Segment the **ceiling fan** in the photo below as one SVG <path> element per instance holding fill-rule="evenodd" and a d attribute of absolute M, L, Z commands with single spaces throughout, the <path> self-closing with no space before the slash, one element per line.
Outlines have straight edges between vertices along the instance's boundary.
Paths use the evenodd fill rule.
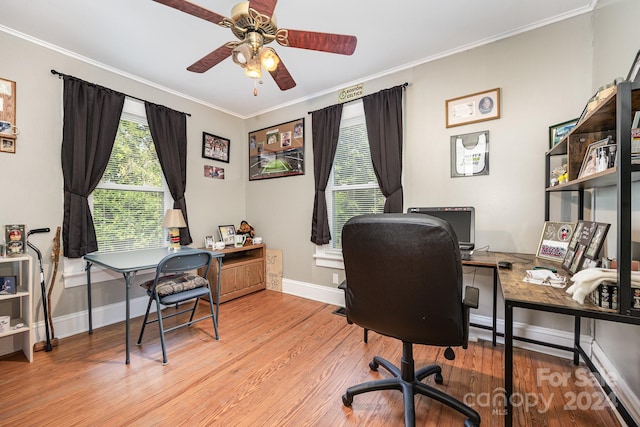
<path fill-rule="evenodd" d="M 286 29 L 279 29 L 273 12 L 278 0 L 255 0 L 243 1 L 233 7 L 230 19 L 186 0 L 154 0 L 154 1 L 230 29 L 239 40 L 226 43 L 189 66 L 187 70 L 198 73 L 204 73 L 231 55 L 234 62 L 244 68 L 247 76 L 254 79 L 261 79 L 263 67 L 269 72 L 282 91 L 295 87 L 296 83 L 274 49 L 264 46 L 274 41 L 283 46 L 347 55 L 351 55 L 355 51 L 357 40 L 355 36 Z M 254 89 L 255 96 L 258 90 Z"/>

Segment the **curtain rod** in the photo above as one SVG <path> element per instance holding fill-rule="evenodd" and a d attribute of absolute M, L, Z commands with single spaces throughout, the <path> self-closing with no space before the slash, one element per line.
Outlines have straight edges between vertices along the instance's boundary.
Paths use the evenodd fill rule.
<path fill-rule="evenodd" d="M 358 98 L 343 102 L 340 104 L 345 104 L 356 101 L 357 101 L 363 98 L 362 97 Z M 409 84 L 410 83 L 406 82 L 401 85 L 405 90 Z M 321 110 L 322 109 L 317 109 L 319 110 L 310 111 L 306 114 L 311 114 L 317 111 Z"/>
<path fill-rule="evenodd" d="M 119 92 L 112 89 L 108 89 L 119 94 L 124 95 L 124 96 L 144 103 L 149 102 L 151 102 L 122 92 Z M 51 69 L 51 73 L 59 76 L 59 78 L 67 77 L 75 79 L 85 81 L 76 77 L 58 72 L 58 71 Z M 179 113 L 184 114 L 187 116 L 191 117 L 191 114 L 183 112 L 178 111 Z M 159 105 L 160 104 L 151 103 L 155 105 Z M 97 85 L 95 86 L 99 86 L 101 85 Z M 166 107 L 164 108 L 168 108 L 170 107 Z M 89 83 L 91 82 L 86 82 Z M 178 110 L 173 110 L 176 111 Z"/>

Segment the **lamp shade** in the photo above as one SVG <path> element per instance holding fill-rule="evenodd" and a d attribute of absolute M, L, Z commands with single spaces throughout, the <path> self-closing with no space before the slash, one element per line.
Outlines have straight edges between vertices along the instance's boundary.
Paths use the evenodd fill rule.
<path fill-rule="evenodd" d="M 186 223 L 180 209 L 167 209 L 162 225 L 163 228 L 186 228 Z"/>

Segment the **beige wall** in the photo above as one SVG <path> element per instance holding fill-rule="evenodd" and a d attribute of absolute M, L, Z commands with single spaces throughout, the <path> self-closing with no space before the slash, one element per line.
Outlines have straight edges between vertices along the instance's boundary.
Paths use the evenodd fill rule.
<path fill-rule="evenodd" d="M 195 243 L 201 246 L 204 235 L 212 235 L 217 224 L 236 223 L 245 215 L 245 158 L 242 141 L 247 139 L 243 120 L 139 82 L 4 33 L 0 31 L 0 45 L 7 54 L 16 60 L 3 62 L 0 71 L 0 76 L 17 82 L 17 124 L 21 132 L 17 142 L 17 154 L 0 153 L 0 165 L 4 177 L 0 192 L 0 224 L 16 223 L 25 224 L 30 228 L 51 227 L 52 233 L 33 235 L 31 241 L 45 253 L 46 264 L 56 227 L 62 225 L 63 209 L 63 183 L 60 158 L 62 127 L 62 81 L 49 72 L 52 69 L 190 114 L 187 120 L 188 140 L 188 167 L 186 197 L 191 230 Z M 203 178 L 203 166 L 208 163 L 201 156 L 202 131 L 210 132 L 231 139 L 230 164 L 224 164 L 226 175 L 224 180 Z M 55 288 L 52 306 L 55 317 L 86 310 L 86 286 L 65 289 L 59 281 Z M 124 293 L 122 287 L 108 283 L 96 285 L 94 305 L 99 306 L 123 300 Z M 38 318 L 42 318 L 41 308 L 37 308 Z M 51 271 L 47 264 L 44 271 Z"/>

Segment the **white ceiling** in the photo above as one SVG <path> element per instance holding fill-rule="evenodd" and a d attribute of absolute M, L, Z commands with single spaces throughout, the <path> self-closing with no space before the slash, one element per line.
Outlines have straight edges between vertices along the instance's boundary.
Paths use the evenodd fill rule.
<path fill-rule="evenodd" d="M 246 77 L 242 69 L 228 58 L 204 74 L 189 73 L 185 68 L 228 41 L 236 40 L 230 30 L 150 0 L 3 0 L 0 11 L 0 30 L 20 36 L 105 68 L 145 82 L 241 117 L 246 118 L 366 80 L 581 14 L 594 9 L 597 0 L 289 0 L 280 0 L 275 9 L 279 28 L 285 28 L 354 35 L 359 39 L 353 56 L 346 56 L 273 45 L 297 84 L 296 88 L 281 92 L 269 74 L 263 72 L 263 84 L 258 85 L 259 96 L 253 97 L 254 81 Z M 197 4 L 227 17 L 238 0 L 191 0 Z M 89 80 L 91 76 L 77 76 Z"/>

